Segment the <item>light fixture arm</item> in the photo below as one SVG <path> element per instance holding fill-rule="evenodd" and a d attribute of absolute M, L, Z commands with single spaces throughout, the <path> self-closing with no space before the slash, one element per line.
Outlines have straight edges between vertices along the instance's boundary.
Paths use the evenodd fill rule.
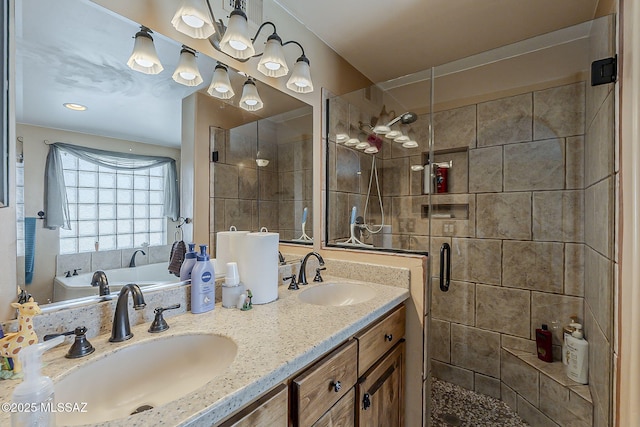
<path fill-rule="evenodd" d="M 283 42 L 283 47 L 289 44 L 296 44 L 299 48 L 300 46 L 301 52 L 302 50 L 302 54 L 301 56 L 306 58 L 305 52 L 304 49 L 300 43 L 294 40 L 291 40 L 284 43 Z"/>

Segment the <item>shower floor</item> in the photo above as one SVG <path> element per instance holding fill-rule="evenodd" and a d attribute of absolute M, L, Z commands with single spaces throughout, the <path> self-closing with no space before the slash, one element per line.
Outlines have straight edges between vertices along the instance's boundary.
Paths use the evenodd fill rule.
<path fill-rule="evenodd" d="M 471 391 L 451 383 L 449 383 L 432 377 L 432 404 L 431 427 L 448 427 L 452 426 L 473 427 L 525 427 L 530 425 L 525 422 L 510 408 L 503 402 L 497 399 Z"/>

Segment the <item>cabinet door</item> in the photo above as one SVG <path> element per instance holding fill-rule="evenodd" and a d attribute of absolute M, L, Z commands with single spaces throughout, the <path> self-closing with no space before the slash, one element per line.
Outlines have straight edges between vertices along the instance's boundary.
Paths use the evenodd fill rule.
<path fill-rule="evenodd" d="M 357 387 L 358 391 L 358 427 L 402 427 L 404 422 L 404 357 L 405 345 L 403 340 L 393 350 L 362 377 Z"/>
<path fill-rule="evenodd" d="M 288 423 L 288 398 L 287 387 L 285 384 L 281 384 L 271 391 L 259 398 L 226 421 L 219 427 L 286 427 Z"/>
<path fill-rule="evenodd" d="M 351 388 L 349 392 L 345 395 L 328 411 L 315 423 L 314 422 L 313 427 L 353 427 L 355 424 L 355 410 L 354 406 L 355 402 L 355 389 Z"/>
<path fill-rule="evenodd" d="M 360 377 L 366 372 L 385 354 L 401 340 L 405 333 L 405 316 L 406 310 L 404 304 L 373 325 L 355 336 L 359 344 L 358 349 L 359 355 L 358 376 Z"/>

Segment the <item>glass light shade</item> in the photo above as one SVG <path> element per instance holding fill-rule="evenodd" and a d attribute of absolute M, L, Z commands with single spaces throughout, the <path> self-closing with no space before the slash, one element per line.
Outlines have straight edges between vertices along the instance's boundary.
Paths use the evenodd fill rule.
<path fill-rule="evenodd" d="M 412 165 L 410 166 L 411 170 L 415 172 L 424 170 L 426 168 L 422 165 Z"/>
<path fill-rule="evenodd" d="M 356 145 L 355 146 L 356 149 L 361 150 L 365 150 L 365 149 L 370 147 L 370 145 L 368 142 L 364 141 L 365 142 L 360 142 Z"/>
<path fill-rule="evenodd" d="M 303 55 L 298 58 L 294 66 L 290 77 L 286 84 L 287 88 L 297 93 L 309 93 L 313 91 L 313 84 L 311 78 L 309 60 Z"/>
<path fill-rule="evenodd" d="M 204 0 L 182 0 L 180 6 L 171 20 L 173 27 L 178 31 L 193 38 L 200 39 L 205 39 L 215 33 L 215 29 L 207 6 Z"/>
<path fill-rule="evenodd" d="M 375 154 L 379 152 L 378 148 L 374 146 L 370 146 L 366 148 L 365 148 L 364 152 L 368 154 Z"/>
<path fill-rule="evenodd" d="M 225 66 L 219 64 L 215 68 L 212 80 L 207 92 L 211 96 L 221 99 L 228 99 L 232 98 L 235 94 L 231 85 L 227 69 Z"/>
<path fill-rule="evenodd" d="M 339 120 L 335 128 L 335 137 L 336 143 L 340 143 L 340 144 L 344 143 L 349 139 L 349 135 L 346 131 L 345 129 L 345 125 Z"/>
<path fill-rule="evenodd" d="M 402 134 L 393 140 L 396 142 L 402 144 L 407 142 L 411 140 L 410 139 L 407 135 Z"/>
<path fill-rule="evenodd" d="M 385 135 L 385 137 L 392 140 L 400 136 L 403 133 L 396 127 L 397 128 L 389 127 L 389 133 L 388 131 Z"/>
<path fill-rule="evenodd" d="M 416 148 L 420 145 L 414 140 L 410 140 L 408 141 L 403 143 L 402 146 L 402 147 L 407 148 Z"/>
<path fill-rule="evenodd" d="M 390 127 L 387 124 L 389 120 L 388 113 L 387 115 L 386 111 L 384 107 L 379 117 L 376 125 L 373 129 L 373 132 L 380 135 L 385 135 L 391 131 Z"/>
<path fill-rule="evenodd" d="M 350 137 L 345 143 L 346 146 L 355 146 L 361 142 L 358 138 L 354 137 Z"/>
<path fill-rule="evenodd" d="M 246 59 L 255 55 L 255 50 L 249 35 L 247 16 L 239 9 L 235 9 L 231 14 L 228 22 L 228 26 L 220 42 L 220 49 L 225 53 L 237 59 Z"/>
<path fill-rule="evenodd" d="M 266 76 L 278 78 L 287 75 L 289 71 L 289 69 L 285 59 L 282 41 L 276 34 L 272 34 L 267 41 L 264 52 L 258 64 L 257 69 Z"/>
<path fill-rule="evenodd" d="M 242 96 L 240 102 L 240 107 L 248 111 L 255 111 L 259 110 L 263 107 L 263 103 L 259 95 L 256 87 L 254 82 L 250 79 L 244 83 L 243 87 Z"/>
<path fill-rule="evenodd" d="M 126 64 L 133 70 L 146 74 L 158 74 L 164 69 L 159 60 L 152 38 L 146 31 L 142 30 L 136 34 L 133 51 Z"/>
<path fill-rule="evenodd" d="M 203 81 L 197 66 L 196 57 L 194 52 L 184 48 L 181 50 L 179 62 L 172 76 L 173 80 L 186 86 L 196 86 L 202 83 Z"/>

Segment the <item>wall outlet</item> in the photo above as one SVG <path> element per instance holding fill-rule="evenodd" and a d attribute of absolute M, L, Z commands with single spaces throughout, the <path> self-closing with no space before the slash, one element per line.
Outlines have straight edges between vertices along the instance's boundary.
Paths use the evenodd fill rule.
<path fill-rule="evenodd" d="M 450 236 L 454 234 L 455 232 L 455 222 L 445 222 L 443 225 L 443 234 L 446 236 Z"/>

